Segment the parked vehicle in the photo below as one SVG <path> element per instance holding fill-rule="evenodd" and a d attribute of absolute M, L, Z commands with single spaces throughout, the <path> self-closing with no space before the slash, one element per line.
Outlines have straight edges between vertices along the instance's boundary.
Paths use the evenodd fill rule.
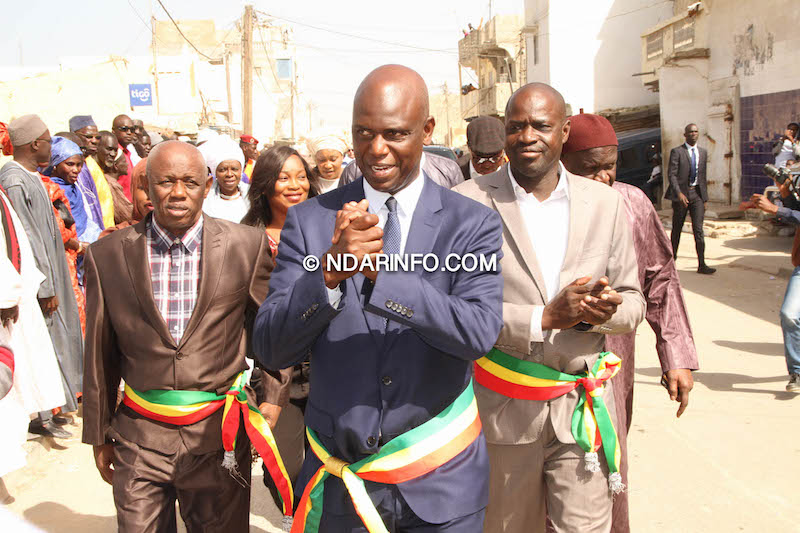
<path fill-rule="evenodd" d="M 661 128 L 642 128 L 619 133 L 617 137 L 619 142 L 616 180 L 633 185 L 643 190 L 654 203 L 658 195 L 658 191 L 662 184 L 661 180 L 650 180 L 653 169 L 656 165 L 660 165 L 661 137 Z M 662 165 L 662 175 L 664 170 Z"/>

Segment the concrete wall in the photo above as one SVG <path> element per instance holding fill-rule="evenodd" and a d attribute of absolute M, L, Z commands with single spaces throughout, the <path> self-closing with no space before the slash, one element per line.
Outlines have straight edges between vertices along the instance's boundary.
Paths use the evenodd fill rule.
<path fill-rule="evenodd" d="M 641 72 L 640 35 L 646 28 L 672 17 L 672 5 L 668 2 L 654 3 L 650 0 L 578 0 L 569 2 L 540 0 L 526 0 L 526 25 L 539 24 L 540 65 L 535 65 L 530 47 L 528 53 L 528 81 L 546 81 L 563 93 L 575 114 L 582 108 L 587 112 L 658 104 L 658 96 L 647 90 L 633 74 Z M 532 34 L 527 41 L 531 47 Z"/>

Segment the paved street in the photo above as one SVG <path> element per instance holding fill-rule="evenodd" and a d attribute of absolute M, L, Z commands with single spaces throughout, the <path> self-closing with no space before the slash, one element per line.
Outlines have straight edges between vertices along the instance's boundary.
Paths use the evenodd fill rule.
<path fill-rule="evenodd" d="M 632 531 L 637 532 L 800 532 L 795 514 L 798 502 L 797 481 L 800 477 L 800 426 L 797 422 L 800 398 L 783 391 L 787 378 L 777 314 L 787 279 L 777 276 L 779 269 L 791 268 L 788 252 L 792 239 L 767 237 L 732 239 L 707 239 L 708 262 L 719 269 L 713 277 L 697 275 L 691 236 L 684 234 L 678 265 L 685 290 L 702 368 L 696 374 L 690 407 L 679 421 L 674 416 L 677 404 L 669 403 L 665 390 L 658 384 L 660 375 L 653 334 L 646 324 L 639 328 L 635 412 L 630 438 Z M 116 530 L 110 487 L 103 483 L 94 468 L 90 447 L 79 444 L 77 436 L 66 443 L 66 449 L 46 451 L 40 445 L 34 451 L 30 467 L 7 476 L 8 489 L 17 500 L 9 508 L 49 532 L 103 532 Z M 252 531 L 278 531 L 279 517 L 262 486 L 259 467 L 253 484 Z"/>

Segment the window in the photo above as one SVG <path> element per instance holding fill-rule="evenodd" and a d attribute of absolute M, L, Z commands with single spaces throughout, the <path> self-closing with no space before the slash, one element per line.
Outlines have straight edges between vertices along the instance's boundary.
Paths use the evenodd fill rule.
<path fill-rule="evenodd" d="M 647 36 L 647 60 L 652 59 L 661 56 L 663 53 L 663 32 L 659 31 L 659 32 Z"/>
<path fill-rule="evenodd" d="M 694 23 L 694 18 L 688 18 L 673 25 L 673 48 L 676 50 L 688 48 L 691 48 L 694 43 L 694 36 L 695 32 Z"/>
<path fill-rule="evenodd" d="M 277 78 L 281 80 L 292 80 L 292 59 L 276 59 L 275 63 L 277 72 Z"/>
<path fill-rule="evenodd" d="M 533 53 L 534 65 L 538 65 L 539 63 L 539 51 L 538 34 L 533 36 Z"/>

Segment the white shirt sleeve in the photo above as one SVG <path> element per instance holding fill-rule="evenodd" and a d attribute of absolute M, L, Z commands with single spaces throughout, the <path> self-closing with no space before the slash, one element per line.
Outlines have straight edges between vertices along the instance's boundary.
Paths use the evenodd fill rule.
<path fill-rule="evenodd" d="M 326 288 L 329 302 L 334 309 L 338 309 L 342 296 L 342 292 L 338 284 L 335 288 L 331 289 L 327 287 Z"/>
<path fill-rule="evenodd" d="M 530 342 L 544 342 L 544 333 L 542 329 L 542 320 L 544 308 L 546 306 L 538 305 L 534 307 L 531 317 L 530 328 Z"/>

